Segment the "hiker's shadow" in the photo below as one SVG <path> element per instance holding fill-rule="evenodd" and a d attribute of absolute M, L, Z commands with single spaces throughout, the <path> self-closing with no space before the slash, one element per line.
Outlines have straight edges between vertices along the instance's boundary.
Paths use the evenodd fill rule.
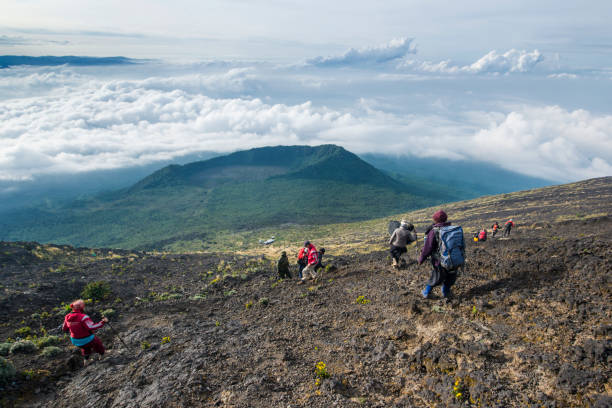
<path fill-rule="evenodd" d="M 469 300 L 503 288 L 505 296 L 509 295 L 514 292 L 520 291 L 529 287 L 540 288 L 553 285 L 558 280 L 563 278 L 565 271 L 557 271 L 554 273 L 541 273 L 530 270 L 515 273 L 503 278 L 492 280 L 486 283 L 470 288 L 466 293 L 462 295 L 462 299 Z"/>

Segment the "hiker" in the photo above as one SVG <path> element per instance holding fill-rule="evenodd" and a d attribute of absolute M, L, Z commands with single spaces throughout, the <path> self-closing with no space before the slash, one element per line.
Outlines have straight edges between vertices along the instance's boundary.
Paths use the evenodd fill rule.
<path fill-rule="evenodd" d="M 479 233 L 477 230 L 473 235 L 473 240 L 474 242 L 478 242 L 479 240 Z"/>
<path fill-rule="evenodd" d="M 478 238 L 479 241 L 486 241 L 487 237 L 487 230 L 483 228 L 479 233 Z"/>
<path fill-rule="evenodd" d="M 319 252 L 318 253 L 318 262 L 316 266 L 315 267 L 315 272 L 319 270 L 320 269 L 324 268 L 324 265 L 322 264 L 322 260 L 325 253 L 325 248 L 321 248 Z"/>
<path fill-rule="evenodd" d="M 289 270 L 289 261 L 285 250 L 281 252 L 281 257 L 278 259 L 277 264 L 277 271 L 280 279 L 291 278 L 293 278 L 292 277 Z"/>
<path fill-rule="evenodd" d="M 508 237 L 510 234 L 511 229 L 515 226 L 513 219 L 509 219 L 505 224 L 504 230 L 503 233 L 503 237 Z"/>
<path fill-rule="evenodd" d="M 72 344 L 82 349 L 81 352 L 86 361 L 93 351 L 102 355 L 105 353 L 105 349 L 99 338 L 92 333 L 104 326 L 109 321 L 105 316 L 99 323 L 94 323 L 88 315 L 84 314 L 84 309 L 85 303 L 81 298 L 71 303 L 72 312 L 66 315 L 64 321 L 62 328 L 63 331 L 70 331 L 70 336 Z"/>
<path fill-rule="evenodd" d="M 442 294 L 445 299 L 450 299 L 451 295 L 451 288 L 455 283 L 457 276 L 457 270 L 459 266 L 463 265 L 465 258 L 465 245 L 463 235 L 463 229 L 459 226 L 451 226 L 451 222 L 447 222 L 447 215 L 442 209 L 433 214 L 433 219 L 434 223 L 433 227 L 428 233 L 421 253 L 418 259 L 418 265 L 422 264 L 430 256 L 433 269 L 432 269 L 429 280 L 426 282 L 426 286 L 421 293 L 424 298 L 428 298 L 433 287 L 442 284 Z"/>
<path fill-rule="evenodd" d="M 307 245 L 308 251 L 307 264 L 302 271 L 302 277 L 298 283 L 303 284 L 308 278 L 310 274 L 312 278 L 315 281 L 317 276 L 315 270 L 316 266 L 319 262 L 319 254 L 315 246 L 308 241 L 305 241 L 309 244 Z"/>
<path fill-rule="evenodd" d="M 308 247 L 311 243 L 309 241 L 305 241 L 303 246 L 300 250 L 298 254 L 297 265 L 298 263 L 298 276 L 301 281 L 302 278 L 302 273 L 304 268 L 308 263 L 308 251 L 309 251 Z"/>
<path fill-rule="evenodd" d="M 493 233 L 492 232 L 492 237 L 496 237 L 495 236 L 498 231 L 500 227 L 497 221 L 495 221 L 495 223 L 491 226 Z"/>
<path fill-rule="evenodd" d="M 414 226 L 405 220 L 401 220 L 399 227 L 394 230 L 390 238 L 389 242 L 392 259 L 392 266 L 399 269 L 402 254 L 407 252 L 407 245 L 415 240 Z"/>

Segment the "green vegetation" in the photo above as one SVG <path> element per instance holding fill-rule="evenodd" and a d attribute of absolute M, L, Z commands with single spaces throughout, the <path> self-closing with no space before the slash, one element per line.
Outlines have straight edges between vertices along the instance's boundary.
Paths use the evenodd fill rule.
<path fill-rule="evenodd" d="M 36 340 L 36 345 L 39 349 L 43 349 L 49 346 L 54 346 L 60 344 L 60 340 L 58 336 L 48 335 L 50 336 L 41 337 Z"/>
<path fill-rule="evenodd" d="M 15 377 L 16 371 L 12 363 L 6 359 L 0 356 L 0 384 L 4 384 L 9 382 Z"/>
<path fill-rule="evenodd" d="M 30 327 L 26 326 L 20 328 L 15 330 L 15 334 L 17 337 L 21 337 L 24 338 L 31 335 L 32 334 L 32 330 Z"/>
<path fill-rule="evenodd" d="M 85 287 L 81 293 L 81 295 L 84 299 L 101 300 L 107 298 L 111 293 L 111 289 L 109 283 L 104 281 L 95 281 L 97 282 L 92 282 L 85 286 Z"/>
<path fill-rule="evenodd" d="M 151 344 L 147 341 L 142 341 L 141 344 L 141 348 L 142 350 L 146 350 L 150 348 L 151 346 Z"/>
<path fill-rule="evenodd" d="M 10 349 L 12 345 L 12 343 L 8 342 L 2 342 L 4 343 L 0 343 L 0 356 L 8 356 L 9 352 L 10 354 Z"/>
<path fill-rule="evenodd" d="M 41 210 L 19 211 L 3 218 L 6 224 L 2 225 L 3 239 L 49 241 L 94 247 L 115 246 L 127 248 L 151 249 L 168 247 L 180 242 L 188 242 L 202 250 L 215 246 L 217 232 L 251 230 L 273 225 L 290 224 L 323 224 L 367 219 L 456 199 L 456 197 L 436 190 L 407 185 L 390 177 L 340 147 L 328 145 L 311 148 L 298 146 L 256 149 L 183 166 L 169 166 L 155 173 L 128 189 L 76 201 L 66 206 Z"/>
<path fill-rule="evenodd" d="M 161 342 L 162 346 L 164 344 L 170 343 L 171 342 L 171 338 L 168 336 L 166 336 L 162 338 Z"/>
<path fill-rule="evenodd" d="M 47 346 L 42 350 L 41 355 L 45 357 L 53 357 L 62 353 L 62 351 L 59 347 L 55 346 Z"/>
<path fill-rule="evenodd" d="M 322 380 L 330 377 L 330 375 L 326 367 L 325 363 L 321 361 L 316 364 L 315 369 L 316 380 L 315 385 L 318 386 L 320 385 Z"/>
<path fill-rule="evenodd" d="M 12 344 L 10 349 L 10 353 L 13 354 L 20 353 L 25 354 L 29 354 L 33 353 L 37 351 L 37 347 L 35 343 L 29 340 L 21 340 L 23 341 L 18 341 Z"/>
<path fill-rule="evenodd" d="M 365 298 L 365 296 L 361 295 L 362 296 L 358 296 L 355 302 L 359 304 L 367 304 L 371 302 L 370 300 Z"/>

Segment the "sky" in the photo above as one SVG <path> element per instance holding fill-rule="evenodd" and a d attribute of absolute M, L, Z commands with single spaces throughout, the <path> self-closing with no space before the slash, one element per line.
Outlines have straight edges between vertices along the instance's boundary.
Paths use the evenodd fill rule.
<path fill-rule="evenodd" d="M 0 69 L 0 190 L 14 188 L 43 176 L 121 169 L 170 161 L 202 152 L 225 152 L 270 145 L 336 143 L 356 153 L 378 153 L 488 162 L 519 173 L 563 183 L 612 174 L 612 31 L 609 27 L 612 1 L 516 1 L 504 3 L 485 1 L 320 1 L 240 0 L 176 1 L 3 0 L 0 18 L 0 55 L 128 57 L 132 63 L 113 65 L 18 65 Z"/>

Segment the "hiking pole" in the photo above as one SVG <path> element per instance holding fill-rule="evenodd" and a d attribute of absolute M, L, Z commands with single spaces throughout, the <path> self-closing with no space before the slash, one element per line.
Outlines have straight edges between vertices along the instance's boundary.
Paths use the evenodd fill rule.
<path fill-rule="evenodd" d="M 127 345 L 110 323 L 110 321 L 107 321 L 106 323 L 109 327 L 113 333 L 122 343 L 125 346 L 128 351 L 131 351 L 130 347 L 127 346 Z"/>

